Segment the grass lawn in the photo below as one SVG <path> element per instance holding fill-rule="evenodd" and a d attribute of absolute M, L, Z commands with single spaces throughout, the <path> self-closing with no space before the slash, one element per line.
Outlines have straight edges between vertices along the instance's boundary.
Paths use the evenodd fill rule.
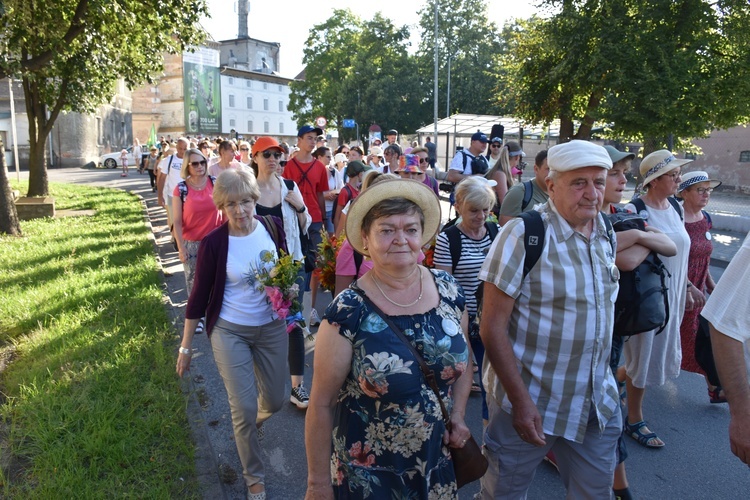
<path fill-rule="evenodd" d="M 22 222 L 22 238 L 0 237 L 0 472 L 0 498 L 198 498 L 194 454 L 185 409 L 187 405 L 174 370 L 176 345 L 162 300 L 162 285 L 139 199 L 123 191 L 50 183 L 57 209 L 96 209 L 97 215 Z M 26 192 L 22 183 L 13 186 Z"/>

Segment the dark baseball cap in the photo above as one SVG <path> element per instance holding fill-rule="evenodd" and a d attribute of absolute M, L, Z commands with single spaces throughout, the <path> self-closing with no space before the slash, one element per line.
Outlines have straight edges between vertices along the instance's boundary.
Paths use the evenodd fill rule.
<path fill-rule="evenodd" d="M 345 170 L 347 177 L 354 177 L 365 171 L 366 167 L 364 163 L 358 160 L 353 161 L 349 162 Z"/>
<path fill-rule="evenodd" d="M 313 132 L 314 132 L 316 136 L 322 135 L 323 133 L 322 129 L 308 125 L 303 125 L 298 131 L 298 137 L 301 137 L 308 133 Z"/>
<path fill-rule="evenodd" d="M 475 132 L 471 137 L 471 141 L 476 141 L 476 140 L 480 141 L 484 143 L 488 143 L 489 141 L 488 137 L 483 133 L 480 131 Z"/>
<path fill-rule="evenodd" d="M 387 132 L 386 136 L 390 135 L 394 135 L 398 136 L 398 131 L 394 129 L 392 129 Z"/>

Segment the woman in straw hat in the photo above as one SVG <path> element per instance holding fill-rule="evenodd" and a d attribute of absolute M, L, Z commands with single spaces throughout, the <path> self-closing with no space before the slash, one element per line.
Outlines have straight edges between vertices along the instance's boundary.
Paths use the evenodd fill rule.
<path fill-rule="evenodd" d="M 703 304 L 702 299 L 705 293 L 712 293 L 715 283 L 709 271 L 710 258 L 713 248 L 710 230 L 712 226 L 709 214 L 703 210 L 707 205 L 712 191 L 722 183 L 718 180 L 710 179 L 705 171 L 696 171 L 684 174 L 677 193 L 682 198 L 686 229 L 691 241 L 688 264 L 688 282 L 692 284 L 691 290 L 698 300 L 697 305 L 692 310 L 686 311 L 680 329 L 681 343 L 683 356 L 681 366 L 683 370 L 706 375 L 710 403 L 723 403 L 727 401 L 714 370 L 708 374 L 696 359 L 696 336 L 699 325 L 699 317 Z M 705 344 L 699 343 L 699 349 Z M 710 357 L 712 353 L 706 353 Z"/>
<path fill-rule="evenodd" d="M 673 197 L 679 187 L 681 179 L 680 168 L 693 160 L 677 159 L 669 150 L 658 150 L 645 157 L 640 166 L 640 173 L 644 180 L 643 184 L 647 191 L 641 198 L 642 205 L 639 209 L 633 203 L 626 205 L 625 209 L 642 214 L 648 225 L 663 232 L 675 243 L 678 252 L 672 257 L 660 257 L 669 272 L 666 285 L 668 289 L 669 317 L 665 329 L 657 336 L 653 330 L 632 337 L 626 342 L 623 350 L 627 375 L 626 380 L 628 404 L 624 432 L 642 445 L 651 448 L 661 448 L 665 444 L 649 427 L 643 416 L 643 403 L 646 387 L 662 385 L 669 379 L 679 376 L 682 357 L 679 334 L 679 329 L 685 309 L 692 310 L 694 300 L 687 277 L 687 266 L 690 247 L 690 240 L 683 223 L 682 209 Z"/>
<path fill-rule="evenodd" d="M 306 443 L 308 467 L 308 498 L 332 498 L 332 488 L 345 497 L 389 498 L 394 491 L 411 498 L 456 496 L 456 480 L 448 447 L 463 447 L 470 435 L 463 417 L 471 383 L 471 373 L 466 374 L 470 354 L 466 336 L 465 296 L 455 280 L 444 271 L 430 270 L 417 264 L 421 249 L 438 231 L 441 209 L 436 195 L 423 183 L 410 180 L 390 180 L 369 187 L 351 204 L 346 223 L 347 238 L 352 247 L 372 260 L 372 269 L 334 299 L 327 309 L 318 334 L 311 401 L 306 420 Z M 442 398 L 449 410 L 452 429 L 448 434 L 434 393 L 426 383 L 415 356 L 383 318 L 389 319 L 401 330 L 433 370 Z M 328 455 L 333 441 L 333 457 Z"/>

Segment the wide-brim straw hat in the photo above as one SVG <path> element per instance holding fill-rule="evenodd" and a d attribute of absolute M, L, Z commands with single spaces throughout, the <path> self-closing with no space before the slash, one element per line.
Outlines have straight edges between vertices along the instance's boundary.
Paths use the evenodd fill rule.
<path fill-rule="evenodd" d="M 693 161 L 689 159 L 681 159 L 677 158 L 668 150 L 664 149 L 653 152 L 646 156 L 641 163 L 639 169 L 640 173 L 643 178 L 643 185 L 646 186 L 653 180 L 673 170 Z"/>
<path fill-rule="evenodd" d="M 714 189 L 715 188 L 722 184 L 722 182 L 715 179 L 710 179 L 705 171 L 693 171 L 682 175 L 682 181 L 677 191 L 677 192 L 681 192 L 690 186 L 704 182 L 710 182 L 710 188 Z"/>
<path fill-rule="evenodd" d="M 441 219 L 441 208 L 439 200 L 432 189 L 420 181 L 408 179 L 395 179 L 380 182 L 361 192 L 352 203 L 348 211 L 346 219 L 346 236 L 351 246 L 358 252 L 369 257 L 368 251 L 364 249 L 362 234 L 362 224 L 365 217 L 374 206 L 381 201 L 392 198 L 403 198 L 411 201 L 420 207 L 424 215 L 424 225 L 421 246 L 427 245 L 438 231 Z"/>

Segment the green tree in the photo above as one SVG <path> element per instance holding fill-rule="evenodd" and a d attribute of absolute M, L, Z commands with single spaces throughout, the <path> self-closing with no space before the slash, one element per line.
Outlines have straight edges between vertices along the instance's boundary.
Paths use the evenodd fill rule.
<path fill-rule="evenodd" d="M 335 10 L 331 18 L 311 29 L 304 55 L 305 79 L 291 83 L 290 108 L 299 124 L 311 122 L 314 117 L 320 115 L 327 116 L 332 127 L 337 127 L 341 140 L 348 141 L 354 138 L 355 130 L 342 128 L 344 118 L 354 118 L 359 124 L 361 135 L 373 123 L 406 131 L 416 129 L 423 123 L 425 106 L 415 59 L 407 54 L 409 31 L 407 27 L 397 27 L 380 13 L 376 13 L 371 20 L 364 21 L 347 10 Z"/>
<path fill-rule="evenodd" d="M 58 116 L 63 111 L 92 112 L 113 95 L 115 82 L 122 77 L 131 88 L 141 85 L 152 75 L 158 73 L 162 64 L 159 54 L 180 52 L 203 40 L 204 34 L 199 24 L 200 17 L 207 13 L 205 0 L 163 0 L 157 4 L 135 0 L 59 0 L 53 5 L 37 0 L 5 0 L 0 16 L 2 31 L 0 38 L 0 77 L 21 78 L 29 123 L 30 147 L 29 196 L 43 196 L 48 194 L 45 149 L 47 139 Z"/>
<path fill-rule="evenodd" d="M 549 19 L 530 18 L 508 31 L 510 48 L 502 58 L 509 71 L 498 98 L 506 105 L 512 101 L 519 116 L 533 123 L 546 123 L 560 119 L 560 141 L 590 138 L 593 122 L 610 124 L 612 136 L 647 139 L 652 148 L 661 147 L 672 134 L 678 137 L 702 136 L 712 128 L 728 127 L 747 120 L 749 115 L 747 98 L 750 85 L 744 77 L 750 67 L 748 44 L 750 5 L 742 0 L 711 2 L 707 0 L 548 0 L 543 3 L 559 10 Z"/>
<path fill-rule="evenodd" d="M 429 0 L 420 12 L 421 43 L 418 51 L 420 70 L 424 84 L 424 94 L 431 97 L 433 93 L 434 49 L 438 49 L 439 69 L 439 113 L 446 109 L 449 58 L 450 62 L 450 113 L 500 114 L 506 110 L 494 96 L 502 70 L 500 57 L 504 49 L 498 27 L 487 19 L 487 6 L 484 0 Z M 435 1 L 438 5 L 438 35 L 436 44 L 434 28 Z"/>

